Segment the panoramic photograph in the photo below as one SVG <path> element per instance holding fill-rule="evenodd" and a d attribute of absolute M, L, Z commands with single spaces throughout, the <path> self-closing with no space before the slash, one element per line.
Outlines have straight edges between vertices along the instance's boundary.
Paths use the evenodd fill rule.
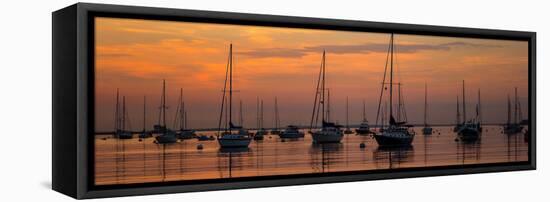
<path fill-rule="evenodd" d="M 278 176 L 419 168 L 517 162 L 527 162 L 529 158 L 528 41 L 522 41 L 330 30 L 136 19 L 95 17 L 94 73 L 94 185 L 112 185 Z"/>

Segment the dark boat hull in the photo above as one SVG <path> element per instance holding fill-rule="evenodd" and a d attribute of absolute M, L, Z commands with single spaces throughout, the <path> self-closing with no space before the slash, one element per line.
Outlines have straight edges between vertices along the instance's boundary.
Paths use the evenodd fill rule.
<path fill-rule="evenodd" d="M 404 138 L 400 137 L 394 137 L 382 135 L 375 134 L 374 137 L 378 144 L 378 145 L 386 147 L 401 146 L 410 146 L 414 138 L 412 137 L 413 136 Z"/>
<path fill-rule="evenodd" d="M 122 139 L 132 139 L 133 137 L 134 136 L 130 133 L 119 133 L 121 134 L 117 134 L 116 133 L 115 138 Z"/>
<path fill-rule="evenodd" d="M 153 137 L 152 133 L 148 132 L 144 132 L 140 134 L 139 133 L 139 138 L 145 139 L 143 138 L 149 138 Z"/>
<path fill-rule="evenodd" d="M 281 131 L 277 130 L 274 130 L 270 131 L 270 134 L 274 135 L 278 135 L 281 134 Z"/>
<path fill-rule="evenodd" d="M 463 125 L 458 124 L 454 126 L 456 127 L 453 128 L 453 132 L 458 132 L 459 130 L 462 126 Z"/>
<path fill-rule="evenodd" d="M 423 134 L 426 135 L 431 135 L 433 133 L 433 129 L 429 127 L 424 127 L 422 130 Z"/>
<path fill-rule="evenodd" d="M 510 134 L 515 134 L 519 133 L 524 129 L 520 126 L 516 126 L 512 125 L 513 126 L 505 126 L 503 130 L 505 132 L 503 133 Z"/>
<path fill-rule="evenodd" d="M 215 138 L 211 136 L 210 137 L 205 135 L 200 135 L 202 136 L 197 136 L 198 141 L 210 141 L 215 140 Z"/>
<path fill-rule="evenodd" d="M 176 143 L 177 141 L 177 137 L 174 135 L 160 135 L 156 137 L 155 138 L 157 142 L 157 143 L 162 144 L 167 144 Z"/>
<path fill-rule="evenodd" d="M 196 135 L 194 130 L 190 130 L 185 129 L 178 131 L 176 135 L 178 139 L 182 139 L 184 140 L 196 138 Z"/>
<path fill-rule="evenodd" d="M 478 140 L 480 136 L 480 132 L 476 129 L 468 128 L 467 128 L 460 130 L 458 133 L 460 139 L 464 141 L 473 141 Z"/>
<path fill-rule="evenodd" d="M 257 135 L 254 135 L 253 139 L 256 140 L 263 140 L 264 139 L 264 135 L 260 135 L 256 134 Z"/>
<path fill-rule="evenodd" d="M 251 138 L 230 139 L 221 138 L 219 138 L 218 141 L 221 148 L 248 148 L 249 145 L 251 141 Z"/>
<path fill-rule="evenodd" d="M 343 137 L 343 135 L 342 133 L 336 134 L 325 134 L 320 132 L 316 132 L 312 134 L 312 136 L 313 142 L 317 144 L 332 143 L 340 143 Z"/>
<path fill-rule="evenodd" d="M 295 138 L 303 138 L 305 136 L 304 133 L 287 133 L 283 132 L 279 134 L 279 137 L 282 138 L 292 139 Z"/>

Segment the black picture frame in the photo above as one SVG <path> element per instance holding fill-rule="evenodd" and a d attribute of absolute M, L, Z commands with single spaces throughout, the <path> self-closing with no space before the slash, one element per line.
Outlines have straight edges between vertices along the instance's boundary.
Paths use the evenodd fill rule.
<path fill-rule="evenodd" d="M 122 196 L 201 191 L 296 185 L 417 177 L 527 170 L 536 170 L 536 32 L 494 30 L 391 23 L 281 16 L 159 8 L 82 3 L 78 3 L 54 12 L 52 16 L 52 73 L 53 77 L 52 82 L 53 91 L 52 98 L 53 121 L 52 126 L 52 189 L 77 199 Z M 452 166 L 442 166 L 423 168 L 404 168 L 388 170 L 361 171 L 334 173 L 255 177 L 232 179 L 209 180 L 120 185 L 97 186 L 93 184 L 93 144 L 94 106 L 94 55 L 93 18 L 98 16 L 126 18 L 197 22 L 303 28 L 389 33 L 493 39 L 501 39 L 527 41 L 529 62 L 528 70 L 529 78 L 529 128 L 530 132 L 528 162 L 498 163 Z"/>

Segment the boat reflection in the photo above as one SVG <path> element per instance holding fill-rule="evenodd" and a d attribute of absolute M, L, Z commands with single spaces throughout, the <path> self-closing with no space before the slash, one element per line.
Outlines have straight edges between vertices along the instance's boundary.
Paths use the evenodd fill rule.
<path fill-rule="evenodd" d="M 314 172 L 319 173 L 330 172 L 331 166 L 338 163 L 343 160 L 340 151 L 343 147 L 343 143 L 332 143 L 318 144 L 312 143 L 309 151 L 310 157 L 310 165 Z"/>
<path fill-rule="evenodd" d="M 414 147 L 411 145 L 404 145 L 402 146 L 378 146 L 373 152 L 373 160 L 377 168 L 387 168 L 391 169 L 394 168 L 398 168 L 402 163 L 414 161 Z"/>
<path fill-rule="evenodd" d="M 481 158 L 481 138 L 473 140 L 463 140 L 457 141 L 456 152 L 457 163 L 465 164 L 471 162 L 478 162 Z"/>
<path fill-rule="evenodd" d="M 218 151 L 218 169 L 220 174 L 220 178 L 228 178 L 235 177 L 235 171 L 240 171 L 245 169 L 245 164 L 244 160 L 250 159 L 251 158 L 246 158 L 251 152 L 250 148 L 246 147 L 233 147 L 227 148 L 221 147 Z M 249 165 L 251 164 L 246 164 Z"/>

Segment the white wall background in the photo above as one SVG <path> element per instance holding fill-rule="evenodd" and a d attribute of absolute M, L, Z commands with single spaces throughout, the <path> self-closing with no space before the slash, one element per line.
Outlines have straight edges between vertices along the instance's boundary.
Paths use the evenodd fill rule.
<path fill-rule="evenodd" d="M 207 0 L 169 1 L 165 0 L 151 1 L 146 0 L 136 1 L 125 0 L 121 1 L 93 1 L 89 2 L 238 12 L 330 18 L 467 27 L 532 31 L 537 31 L 538 49 L 537 79 L 538 93 L 538 170 L 530 171 L 391 180 L 239 190 L 117 198 L 105 200 L 120 201 L 216 201 L 233 202 L 260 201 L 264 202 L 297 201 L 380 201 L 384 200 L 421 201 L 542 201 L 550 198 L 547 193 L 550 179 L 548 138 L 550 130 L 547 126 L 550 112 L 550 96 L 545 89 L 550 86 L 550 70 L 545 67 L 549 65 L 550 27 L 548 23 L 550 5 L 544 1 L 525 0 L 521 1 L 487 1 L 465 0 L 452 2 L 416 0 L 412 1 L 403 0 L 351 1 L 345 0 L 317 1 L 279 0 L 263 1 L 229 0 L 221 1 Z M 24 1 L 6 0 L 1 2 L 0 21 L 0 196 L 0 201 L 68 201 L 70 198 L 50 190 L 51 182 L 51 12 L 74 3 L 68 0 L 44 1 Z"/>

